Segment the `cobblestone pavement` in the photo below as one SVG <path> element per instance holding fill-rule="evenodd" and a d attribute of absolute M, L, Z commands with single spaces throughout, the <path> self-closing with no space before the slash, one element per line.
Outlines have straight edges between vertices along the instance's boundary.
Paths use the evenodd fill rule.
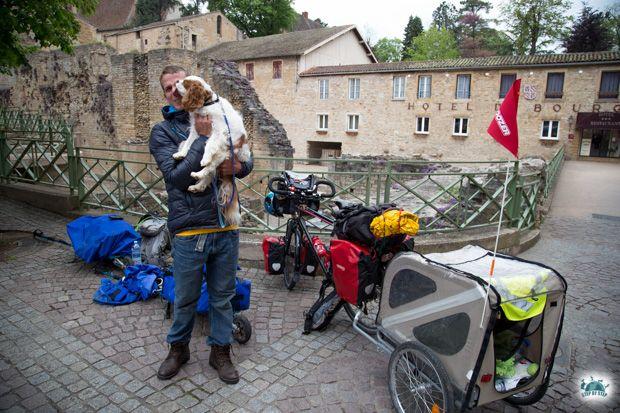
<path fill-rule="evenodd" d="M 132 411 L 215 411 L 278 411 L 287 412 L 309 410 L 324 412 L 392 411 L 387 385 L 387 366 L 389 357 L 353 331 L 344 312 L 338 315 L 326 331 L 305 336 L 301 334 L 303 311 L 311 305 L 320 281 L 306 277 L 290 292 L 284 288 L 281 276 L 269 276 L 259 269 L 244 269 L 242 275 L 252 280 L 252 308 L 246 312 L 254 329 L 252 339 L 245 345 L 234 345 L 235 358 L 241 373 L 241 382 L 232 386 L 221 383 L 208 363 L 209 351 L 205 344 L 208 326 L 205 316 L 198 318 L 191 344 L 192 358 L 170 382 L 157 380 L 156 370 L 166 354 L 165 336 L 171 321 L 164 319 L 164 304 L 158 299 L 117 307 L 98 306 L 92 302 L 92 294 L 98 286 L 100 277 L 91 266 L 75 261 L 69 248 L 56 243 L 27 242 L 11 250 L 0 250 L 0 410 L 19 411 L 96 411 L 109 412 Z M 614 215 L 576 217 L 563 215 L 556 205 L 543 225 L 541 241 L 521 256 L 551 265 L 567 278 L 569 289 L 565 327 L 550 390 L 538 404 L 519 410 L 498 401 L 477 411 L 620 411 L 613 386 L 608 397 L 596 403 L 583 400 L 578 392 L 581 377 L 603 377 L 617 388 L 620 352 L 618 284 L 615 278 L 620 269 L 620 207 Z M 45 234 L 65 238 L 66 218 L 0 197 L 0 230 L 42 230 Z"/>

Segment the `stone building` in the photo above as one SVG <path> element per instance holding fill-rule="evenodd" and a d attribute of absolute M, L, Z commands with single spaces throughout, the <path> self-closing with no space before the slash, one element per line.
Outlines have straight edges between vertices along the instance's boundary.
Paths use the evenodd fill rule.
<path fill-rule="evenodd" d="M 101 0 L 92 16 L 77 15 L 81 28 L 77 41 L 80 44 L 102 42 L 110 45 L 120 54 L 132 52 L 144 53 L 154 49 L 171 48 L 199 51 L 222 42 L 244 39 L 243 34 L 222 13 L 217 12 L 181 17 L 178 8 L 170 10 L 161 21 L 139 27 L 129 28 L 135 16 L 136 0 Z"/>
<path fill-rule="evenodd" d="M 268 107 L 277 118 L 282 120 L 298 155 L 305 153 L 313 158 L 332 153 L 334 146 L 343 154 L 412 156 L 422 154 L 452 159 L 497 159 L 511 156 L 485 132 L 514 79 L 522 79 L 518 118 L 520 142 L 519 155 L 552 157 L 563 144 L 569 157 L 601 157 L 620 158 L 620 102 L 619 98 L 620 74 L 620 53 L 599 52 L 593 53 L 475 58 L 427 62 L 403 62 L 366 65 L 315 67 L 300 73 L 295 95 L 303 110 L 292 111 L 284 105 L 278 108 Z M 260 95 L 263 101 L 268 102 L 270 98 Z"/>
<path fill-rule="evenodd" d="M 303 46 L 315 54 L 302 53 L 290 38 L 273 36 L 221 44 L 205 51 L 212 56 L 237 62 L 240 72 L 250 80 L 267 109 L 283 123 L 298 158 L 320 158 L 354 155 L 413 157 L 420 156 L 449 159 L 504 159 L 510 156 L 485 132 L 503 97 L 515 79 L 522 79 L 519 113 L 520 156 L 542 156 L 549 159 L 564 144 L 569 158 L 590 157 L 620 158 L 620 101 L 617 96 L 620 80 L 620 52 L 602 52 L 525 56 L 501 56 L 422 62 L 376 63 L 365 42 L 355 36 L 358 32 L 351 26 L 329 29 L 340 33 L 342 46 L 347 51 L 341 55 L 335 47 L 318 37 L 328 29 L 308 30 L 307 43 Z M 350 60 L 368 60 L 360 64 Z"/>

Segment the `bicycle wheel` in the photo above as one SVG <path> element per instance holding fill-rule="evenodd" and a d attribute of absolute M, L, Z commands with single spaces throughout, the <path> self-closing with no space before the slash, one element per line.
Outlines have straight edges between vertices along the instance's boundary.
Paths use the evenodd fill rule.
<path fill-rule="evenodd" d="M 388 383 L 390 393 L 394 407 L 399 413 L 408 412 L 452 412 L 454 408 L 452 393 L 448 375 L 440 360 L 427 348 L 420 344 L 412 342 L 405 342 L 396 347 L 390 358 L 388 371 L 389 371 Z"/>
<path fill-rule="evenodd" d="M 358 326 L 366 333 L 370 335 L 375 335 L 377 328 L 376 323 L 377 315 L 379 311 L 379 306 L 380 302 L 379 298 L 380 292 L 378 292 L 376 298 L 371 301 L 367 302 L 366 306 L 367 314 L 363 313 L 358 320 Z M 344 308 L 349 318 L 353 321 L 357 312 L 362 309 L 356 306 L 349 303 L 344 303 Z"/>
<path fill-rule="evenodd" d="M 300 276 L 300 267 L 299 262 L 301 258 L 301 237 L 298 228 L 294 228 L 290 230 L 290 234 L 286 248 L 284 266 L 284 282 L 287 289 L 292 290 L 298 281 Z"/>

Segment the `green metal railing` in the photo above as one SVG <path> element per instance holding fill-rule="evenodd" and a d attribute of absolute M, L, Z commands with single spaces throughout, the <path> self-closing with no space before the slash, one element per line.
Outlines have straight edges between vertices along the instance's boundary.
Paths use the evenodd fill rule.
<path fill-rule="evenodd" d="M 243 219 L 242 230 L 256 232 L 283 232 L 287 218 L 278 218 L 264 214 L 263 201 L 268 179 L 286 169 L 312 173 L 335 183 L 338 198 L 368 204 L 391 202 L 420 216 L 420 233 L 457 231 L 494 226 L 498 223 L 505 178 L 509 173 L 503 221 L 506 226 L 525 230 L 537 224 L 538 205 L 543 197 L 547 197 L 562 165 L 564 153 L 562 148 L 541 172 L 521 175 L 519 161 L 505 162 L 448 162 L 352 160 L 332 159 L 328 160 L 255 157 L 254 171 L 246 178 L 237 180 Z M 85 147 L 74 148 L 71 128 L 62 120 L 44 118 L 38 115 L 0 109 L 0 179 L 5 182 L 25 182 L 67 188 L 77 197 L 82 208 L 98 208 L 140 215 L 150 212 L 168 214 L 165 185 L 156 164 L 147 152 Z M 314 232 L 330 231 L 323 223 L 310 221 Z"/>

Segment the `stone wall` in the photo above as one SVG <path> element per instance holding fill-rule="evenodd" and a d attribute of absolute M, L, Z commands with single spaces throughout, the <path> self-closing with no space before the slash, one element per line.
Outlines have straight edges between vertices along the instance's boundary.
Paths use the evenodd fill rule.
<path fill-rule="evenodd" d="M 117 54 L 110 46 L 98 44 L 76 47 L 74 55 L 68 55 L 59 51 L 35 53 L 29 57 L 30 67 L 22 67 L 12 76 L 0 76 L 0 105 L 65 117 L 72 124 L 77 146 L 148 151 L 148 141 L 152 126 L 161 121 L 161 108 L 166 104 L 159 81 L 159 77 L 163 68 L 172 64 L 184 67 L 190 73 L 202 74 L 213 84 L 216 91 L 228 99 L 243 114 L 249 139 L 257 156 L 292 156 L 293 151 L 283 126 L 265 109 L 248 81 L 237 72 L 236 65 L 213 61 L 205 55 L 198 55 L 192 51 L 179 49 L 157 49 L 144 54 L 135 53 Z M 129 156 L 146 160 L 150 157 Z"/>
<path fill-rule="evenodd" d="M 205 55 L 201 59 L 206 69 L 204 75 L 218 93 L 228 98 L 232 105 L 242 112 L 244 120 L 244 125 L 250 136 L 255 156 L 293 157 L 293 149 L 283 127 L 264 107 L 249 81 L 238 73 L 236 64 L 227 62 L 210 59 Z"/>
<path fill-rule="evenodd" d="M 83 146 L 117 146 L 119 141 L 115 125 L 114 93 L 111 80 L 112 65 L 111 60 L 116 52 L 108 46 L 99 44 L 76 47 L 73 56 L 60 51 L 48 51 L 35 53 L 29 56 L 30 66 L 23 66 L 16 70 L 13 76 L 2 76 L 0 80 L 1 97 L 3 105 L 20 109 L 42 113 L 48 115 L 63 117 L 72 124 L 77 144 Z"/>

